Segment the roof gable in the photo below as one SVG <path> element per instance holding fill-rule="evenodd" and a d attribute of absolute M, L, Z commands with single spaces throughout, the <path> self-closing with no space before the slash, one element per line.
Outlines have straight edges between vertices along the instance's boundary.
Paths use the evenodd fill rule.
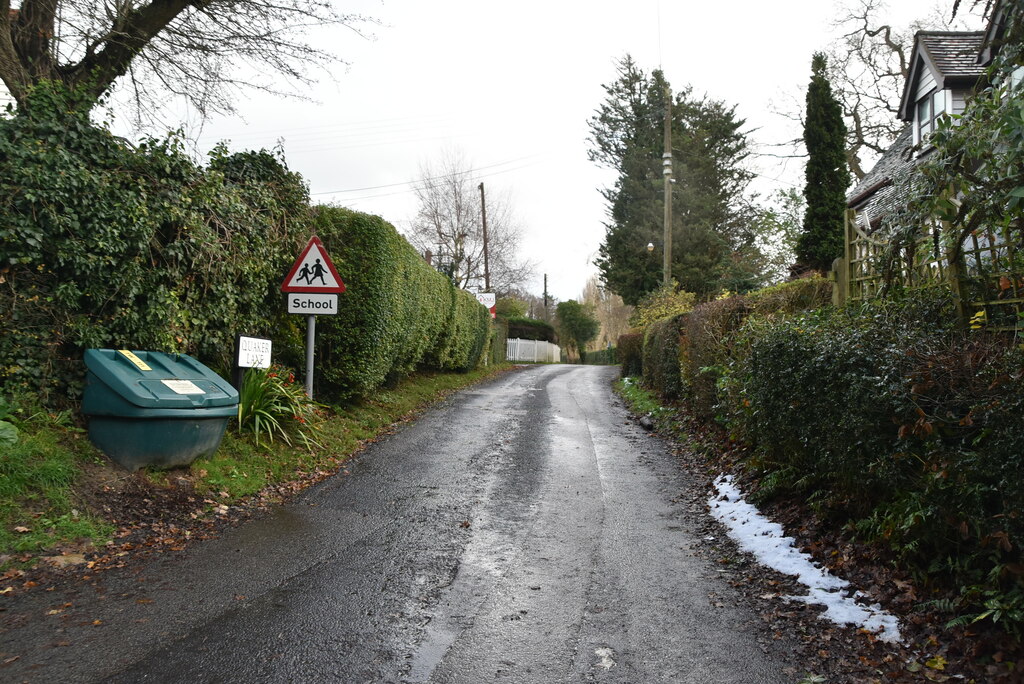
<path fill-rule="evenodd" d="M 915 44 L 910 63 L 910 68 L 901 99 L 898 115 L 903 121 L 910 121 L 913 116 L 913 106 L 918 83 L 926 69 L 931 73 L 940 89 L 967 88 L 973 87 L 985 73 L 984 67 L 978 64 L 978 57 L 984 43 L 985 32 L 954 32 L 920 31 L 915 36 Z"/>

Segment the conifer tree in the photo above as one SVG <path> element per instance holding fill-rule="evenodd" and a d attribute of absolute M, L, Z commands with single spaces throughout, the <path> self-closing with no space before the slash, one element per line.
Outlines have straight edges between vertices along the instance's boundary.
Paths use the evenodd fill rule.
<path fill-rule="evenodd" d="M 675 92 L 672 107 L 673 164 L 678 182 L 673 193 L 673 234 L 672 277 L 684 289 L 707 299 L 723 289 L 747 290 L 758 281 L 745 254 L 753 240 L 746 191 L 753 174 L 743 165 L 749 151 L 743 120 L 736 117 L 735 108 L 706 97 L 695 97 L 688 87 Z M 617 173 L 614 186 L 601 190 L 609 208 L 606 232 L 596 263 L 603 284 L 631 305 L 662 284 L 663 182 L 662 165 L 666 80 L 662 71 L 644 72 L 628 55 L 617 63 L 618 79 L 604 86 L 607 96 L 590 121 L 590 160 Z"/>
<path fill-rule="evenodd" d="M 823 271 L 831 270 L 832 261 L 843 254 L 843 223 L 846 204 L 845 193 L 849 183 L 845 149 L 846 130 L 840 106 L 833 94 L 826 72 L 827 66 L 826 55 L 816 52 L 812 59 L 812 76 L 806 98 L 806 116 L 804 128 L 804 141 L 809 156 L 805 172 L 806 182 L 804 194 L 807 203 L 802 232 L 797 241 L 797 265 Z"/>

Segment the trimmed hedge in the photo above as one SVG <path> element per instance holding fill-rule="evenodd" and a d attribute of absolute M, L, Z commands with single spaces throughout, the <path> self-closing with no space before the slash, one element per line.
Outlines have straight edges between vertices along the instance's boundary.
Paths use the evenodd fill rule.
<path fill-rule="evenodd" d="M 212 151 L 206 169 L 189 159 L 178 139 L 147 140 L 135 148 L 67 106 L 69 95 L 57 86 L 37 86 L 26 109 L 0 122 L 0 393 L 36 395 L 43 404 L 61 408 L 75 405 L 84 377 L 83 350 L 98 347 L 188 352 L 225 375 L 231 370 L 235 334 L 263 335 L 274 340 L 276 359 L 298 368 L 304 364 L 304 318 L 286 314 L 278 285 L 314 229 L 319 231 L 349 289 L 340 298 L 340 315 L 318 317 L 318 383 L 329 401 L 351 399 L 421 367 L 460 372 L 475 367 L 486 349 L 491 327 L 487 310 L 426 264 L 396 230 L 379 218 L 335 208 L 310 209 L 306 184 L 275 155 L 266 151 L 230 153 L 222 146 Z"/>
<path fill-rule="evenodd" d="M 667 400 L 675 400 L 681 398 L 683 389 L 680 367 L 680 341 L 681 331 L 689 314 L 685 313 L 661 319 L 647 326 L 643 340 L 642 365 L 642 374 L 645 385 Z"/>
<path fill-rule="evenodd" d="M 554 326 L 547 322 L 529 318 L 512 317 L 507 319 L 508 327 L 507 337 L 511 339 L 520 339 L 544 341 L 551 343 L 557 343 L 557 335 Z"/>
<path fill-rule="evenodd" d="M 617 343 L 618 356 L 622 366 L 621 375 L 625 377 L 640 377 L 643 373 L 643 333 L 628 333 L 619 336 Z"/>
<path fill-rule="evenodd" d="M 753 320 L 739 333 L 741 355 L 724 380 L 731 429 L 756 449 L 750 463 L 761 471 L 760 499 L 787 492 L 808 499 L 823 515 L 891 547 L 903 564 L 927 582 L 959 588 L 951 609 L 968 620 L 990 618 L 1018 637 L 1024 633 L 1024 379 L 1024 355 L 1011 337 L 955 330 L 941 322 L 953 320 L 947 293 L 919 292 L 901 302 L 879 302 L 838 310 L 831 309 L 775 321 Z"/>
<path fill-rule="evenodd" d="M 695 413 L 704 417 L 713 417 L 718 403 L 717 384 L 723 372 L 734 356 L 730 339 L 731 334 L 740 327 L 751 310 L 747 297 L 737 296 L 710 302 L 698 306 L 690 313 L 685 323 L 681 345 L 683 383 Z"/>
<path fill-rule="evenodd" d="M 492 333 L 488 351 L 490 363 L 495 364 L 504 363 L 507 359 L 508 322 L 499 317 L 492 319 Z"/>
<path fill-rule="evenodd" d="M 587 352 L 582 360 L 581 358 L 581 363 L 589 365 L 614 365 L 618 364 L 618 356 L 616 347 L 614 347 Z"/>
<path fill-rule="evenodd" d="M 318 378 L 329 395 L 341 401 L 362 395 L 381 385 L 399 379 L 418 367 L 449 371 L 468 371 L 479 363 L 491 331 L 489 312 L 469 293 L 456 288 L 449 279 L 429 266 L 393 226 L 379 217 L 335 207 L 317 207 L 314 224 L 348 290 L 339 297 L 339 315 L 318 319 Z"/>

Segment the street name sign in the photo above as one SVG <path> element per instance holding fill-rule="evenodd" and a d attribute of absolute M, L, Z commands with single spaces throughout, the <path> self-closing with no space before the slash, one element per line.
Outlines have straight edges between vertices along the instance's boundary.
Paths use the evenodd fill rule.
<path fill-rule="evenodd" d="M 270 367 L 271 363 L 272 341 L 268 339 L 243 336 L 239 336 L 237 344 L 237 368 L 258 368 L 265 369 Z"/>

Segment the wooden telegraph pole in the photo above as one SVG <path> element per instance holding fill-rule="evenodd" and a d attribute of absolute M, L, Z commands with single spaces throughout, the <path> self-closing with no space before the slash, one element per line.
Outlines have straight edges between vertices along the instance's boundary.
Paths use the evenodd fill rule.
<path fill-rule="evenodd" d="M 666 104 L 665 109 L 664 138 L 663 168 L 664 204 L 663 267 L 663 285 L 667 287 L 671 284 L 672 244 L 672 153 L 671 130 L 671 109 L 672 103 L 670 86 L 666 86 L 665 91 Z"/>
<path fill-rule="evenodd" d="M 479 185 L 481 200 L 483 250 L 484 266 L 485 292 L 491 292 L 489 273 L 488 240 L 486 210 L 485 196 L 484 189 L 484 184 L 482 181 Z"/>

